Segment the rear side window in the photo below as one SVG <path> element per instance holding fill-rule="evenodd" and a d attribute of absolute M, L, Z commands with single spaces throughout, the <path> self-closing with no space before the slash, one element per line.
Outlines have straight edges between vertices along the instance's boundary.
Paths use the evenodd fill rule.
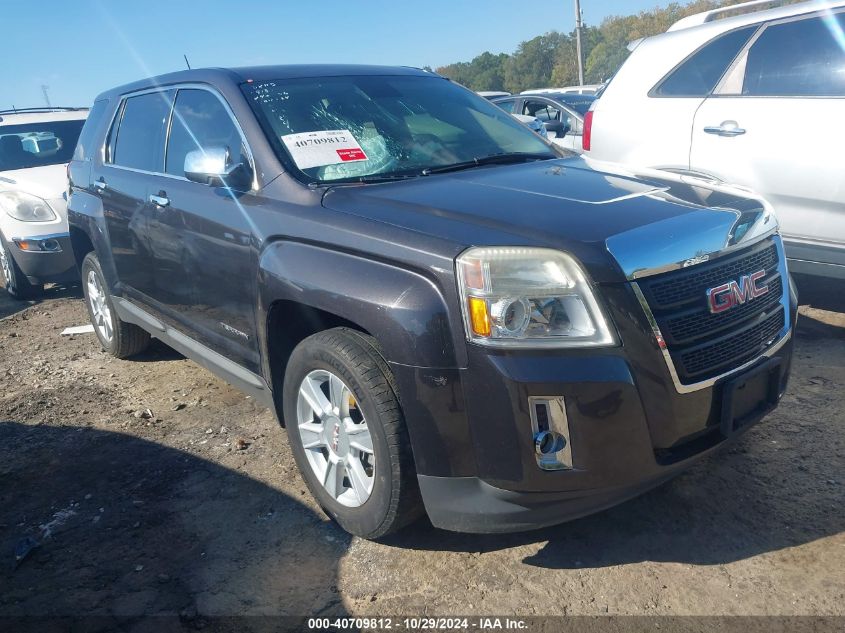
<path fill-rule="evenodd" d="M 181 89 L 177 95 L 166 156 L 166 173 L 184 177 L 184 163 L 186 155 L 191 151 L 216 147 L 229 149 L 230 164 L 244 163 L 248 165 L 248 160 L 244 155 L 241 136 L 224 105 L 214 94 L 206 90 L 190 89 Z"/>
<path fill-rule="evenodd" d="M 824 16 L 768 26 L 749 50 L 742 94 L 750 96 L 845 96 L 845 18 L 845 13 Z"/>
<path fill-rule="evenodd" d="M 90 160 L 96 154 L 94 133 L 106 108 L 108 101 L 104 99 L 95 102 L 92 107 L 86 120 L 81 132 L 74 151 L 73 160 Z"/>
<path fill-rule="evenodd" d="M 692 55 L 666 77 L 653 93 L 655 96 L 674 97 L 705 97 L 711 93 L 731 63 L 759 26 L 755 25 L 726 33 L 707 44 Z"/>
<path fill-rule="evenodd" d="M 113 163 L 119 166 L 154 172 L 163 172 L 163 158 L 166 129 L 172 103 L 173 91 L 149 93 L 126 99 L 115 142 L 113 158 Z"/>

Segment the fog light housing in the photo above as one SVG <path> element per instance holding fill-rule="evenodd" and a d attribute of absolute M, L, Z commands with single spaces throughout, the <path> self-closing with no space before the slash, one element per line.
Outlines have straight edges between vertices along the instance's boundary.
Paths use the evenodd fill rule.
<path fill-rule="evenodd" d="M 13 238 L 13 241 L 20 250 L 27 252 L 35 252 L 56 253 L 62 251 L 61 245 L 57 239 L 53 238 Z"/>
<path fill-rule="evenodd" d="M 573 458 L 565 400 L 563 396 L 551 397 L 537 397 L 533 396 L 528 398 L 534 449 L 538 466 L 544 470 L 565 470 L 573 468 Z"/>

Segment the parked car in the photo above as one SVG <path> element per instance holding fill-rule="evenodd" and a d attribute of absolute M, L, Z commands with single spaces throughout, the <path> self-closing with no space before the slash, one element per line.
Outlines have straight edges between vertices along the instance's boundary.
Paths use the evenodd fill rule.
<path fill-rule="evenodd" d="M 845 279 L 845 177 L 840 167 L 837 149 L 845 144 L 845 118 L 841 115 L 845 90 L 845 2 L 809 2 L 761 11 L 757 2 L 706 12 L 681 20 L 664 34 L 641 41 L 588 114 L 588 133 L 583 136 L 586 155 L 592 158 L 660 168 L 735 183 L 756 191 L 771 202 L 781 223 L 792 271 Z"/>
<path fill-rule="evenodd" d="M 510 92 L 502 91 L 479 91 L 477 94 L 489 100 L 500 97 L 506 96 L 510 96 L 511 94 Z"/>
<path fill-rule="evenodd" d="M 285 427 L 301 474 L 318 503 L 346 530 L 366 538 L 383 536 L 427 512 L 434 525 L 451 530 L 485 532 L 521 530 L 552 524 L 605 508 L 659 484 L 739 435 L 777 405 L 789 375 L 795 306 L 776 222 L 765 201 L 723 185 L 589 169 L 580 158 L 560 159 L 555 149 L 487 100 L 435 74 L 407 68 L 317 65 L 181 71 L 110 90 L 98 96 L 69 169 L 71 238 L 84 281 L 85 300 L 101 346 L 119 359 L 132 356 L 157 337 L 273 409 Z"/>
<path fill-rule="evenodd" d="M 594 96 L 558 93 L 524 93 L 520 95 L 494 99 L 493 103 L 509 112 L 538 118 L 545 126 L 551 139 L 555 144 L 578 153 L 582 152 L 582 140 L 584 116 L 595 100 Z"/>
<path fill-rule="evenodd" d="M 70 282 L 79 278 L 70 246 L 65 201 L 67 186 L 66 170 L 87 114 L 85 108 L 32 108 L 0 112 L 0 263 L 7 292 L 15 298 L 24 299 L 36 295 L 46 282 Z"/>
<path fill-rule="evenodd" d="M 557 88 L 534 89 L 523 91 L 519 94 L 565 94 L 588 95 L 597 95 L 603 88 L 605 84 L 586 84 L 578 86 L 576 85 Z"/>

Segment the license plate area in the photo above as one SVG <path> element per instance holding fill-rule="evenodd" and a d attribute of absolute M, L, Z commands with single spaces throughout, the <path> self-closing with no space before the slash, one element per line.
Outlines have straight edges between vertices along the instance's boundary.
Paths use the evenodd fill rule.
<path fill-rule="evenodd" d="M 773 358 L 725 384 L 723 391 L 721 426 L 722 435 L 729 437 L 738 431 L 758 420 L 777 406 L 781 379 L 781 358 Z"/>

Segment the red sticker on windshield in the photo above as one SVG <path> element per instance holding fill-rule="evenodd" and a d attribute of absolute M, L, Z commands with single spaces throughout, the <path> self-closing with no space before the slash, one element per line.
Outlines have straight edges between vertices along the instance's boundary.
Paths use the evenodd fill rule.
<path fill-rule="evenodd" d="M 340 149 L 336 150 L 338 155 L 340 159 L 344 162 L 367 160 L 367 157 L 363 150 L 358 148 L 351 149 Z"/>

